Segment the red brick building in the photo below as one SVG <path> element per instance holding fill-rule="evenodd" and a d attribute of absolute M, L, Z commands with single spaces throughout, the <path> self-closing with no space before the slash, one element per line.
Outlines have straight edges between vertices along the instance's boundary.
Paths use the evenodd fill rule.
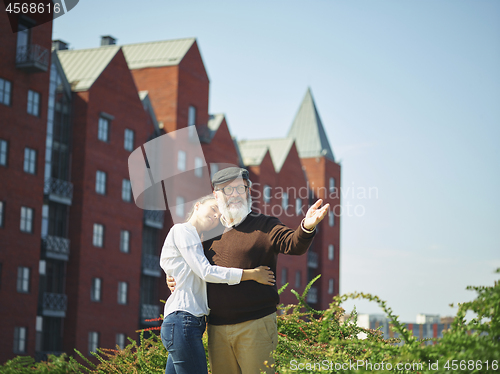
<path fill-rule="evenodd" d="M 159 316 L 163 308 L 159 300 L 169 297 L 163 275 L 158 266 L 158 258 L 164 238 L 173 223 L 172 212 L 143 211 L 134 204 L 131 192 L 127 160 L 132 151 L 160 135 L 191 126 L 199 136 L 204 157 L 211 173 L 227 164 L 247 167 L 251 174 L 255 209 L 278 217 L 290 227 L 298 226 L 309 205 L 318 196 L 336 206 L 340 200 L 330 193 L 340 182 L 340 167 L 335 161 L 309 90 L 286 138 L 236 142 L 223 114 L 208 114 L 209 81 L 196 40 L 186 39 L 118 46 L 111 37 L 103 37 L 100 48 L 68 51 L 65 42 L 53 41 L 54 51 L 50 56 L 51 23 L 28 30 L 30 35 L 12 33 L 3 19 L 0 24 L 0 220 L 0 300 L 10 300 L 0 304 L 0 327 L 5 335 L 0 346 L 0 363 L 20 353 L 42 358 L 48 353 L 73 352 L 74 347 L 85 354 L 96 348 L 126 344 L 126 336 L 136 337 L 136 329 L 153 325 L 147 320 Z M 339 220 L 322 222 L 310 253 L 305 257 L 280 256 L 277 275 L 278 285 L 286 283 L 301 293 L 309 280 L 321 273 L 322 277 L 311 291 L 308 300 L 315 308 L 325 308 L 338 290 L 339 268 Z M 282 295 L 282 303 L 295 302 L 294 296 L 288 291 Z M 33 45 L 39 45 L 28 50 L 47 51 L 42 56 L 21 52 Z"/>

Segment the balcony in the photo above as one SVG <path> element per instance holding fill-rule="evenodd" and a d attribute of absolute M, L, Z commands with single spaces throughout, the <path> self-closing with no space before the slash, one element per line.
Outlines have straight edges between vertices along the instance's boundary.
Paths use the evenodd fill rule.
<path fill-rule="evenodd" d="M 162 273 L 162 271 L 159 264 L 159 256 L 154 255 L 150 255 L 144 254 L 142 257 L 142 271 L 144 275 L 156 277 L 160 277 Z"/>
<path fill-rule="evenodd" d="M 45 253 L 45 257 L 58 260 L 68 261 L 70 252 L 70 240 L 62 237 L 52 236 L 49 235 L 42 239 L 42 248 Z"/>
<path fill-rule="evenodd" d="M 42 316 L 63 318 L 66 316 L 67 304 L 67 295 L 54 293 L 44 292 L 42 302 Z"/>
<path fill-rule="evenodd" d="M 311 287 L 308 293 L 307 294 L 307 303 L 314 304 L 318 302 L 318 291 L 316 287 Z"/>
<path fill-rule="evenodd" d="M 145 304 L 141 304 L 141 322 L 145 324 L 157 324 L 157 321 L 145 321 L 148 320 L 160 318 L 160 307 L 157 305 Z"/>
<path fill-rule="evenodd" d="M 318 260 L 318 254 L 315 252 L 308 251 L 307 254 L 307 263 L 308 267 L 316 269 L 318 266 L 319 261 Z"/>
<path fill-rule="evenodd" d="M 44 188 L 44 194 L 48 196 L 49 200 L 59 203 L 67 205 L 71 205 L 72 201 L 73 193 L 73 184 L 70 182 L 54 178 L 49 178 L 45 181 Z"/>
<path fill-rule="evenodd" d="M 29 73 L 47 72 L 49 64 L 50 51 L 42 46 L 34 44 L 29 44 L 31 45 L 18 46 L 17 50 L 16 59 L 16 68 L 21 69 Z"/>
<path fill-rule="evenodd" d="M 164 211 L 160 210 L 145 210 L 144 213 L 144 224 L 147 226 L 158 229 L 162 229 L 163 228 L 164 216 Z"/>

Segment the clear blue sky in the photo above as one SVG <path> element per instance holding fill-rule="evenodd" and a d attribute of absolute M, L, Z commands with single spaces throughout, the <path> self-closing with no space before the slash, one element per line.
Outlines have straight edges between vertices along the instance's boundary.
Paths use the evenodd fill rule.
<path fill-rule="evenodd" d="M 498 277 L 492 273 L 500 264 L 500 55 L 500 2 L 496 0 L 348 0 L 199 1 L 131 0 L 115 1 L 81 0 L 77 7 L 54 22 L 54 38 L 67 41 L 73 49 L 99 47 L 101 35 L 112 35 L 122 44 L 196 36 L 210 80 L 210 112 L 226 114 L 232 134 L 239 139 L 285 136 L 307 89 L 311 89 L 336 158 L 342 162 L 343 204 L 363 205 L 364 215 L 341 218 L 341 293 L 355 291 L 371 292 L 386 300 L 403 321 L 414 321 L 417 313 L 455 315 L 448 303 L 470 300 L 475 294 L 464 289 L 468 285 L 491 285 Z M 380 313 L 376 305 L 356 301 L 359 313 Z M 371 187 L 377 188 L 378 194 L 366 199 L 351 194 Z"/>

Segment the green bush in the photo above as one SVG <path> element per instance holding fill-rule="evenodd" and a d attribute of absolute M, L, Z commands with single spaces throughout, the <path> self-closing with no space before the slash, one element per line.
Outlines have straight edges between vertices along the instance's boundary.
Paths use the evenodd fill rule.
<path fill-rule="evenodd" d="M 354 293 L 334 297 L 328 309 L 323 311 L 313 310 L 305 301 L 306 295 L 316 278 L 309 283 L 302 295 L 291 289 L 298 301 L 296 305 L 280 306 L 278 317 L 278 348 L 274 353 L 276 369 L 281 374 L 318 372 L 325 373 L 369 372 L 405 374 L 410 373 L 500 373 L 500 284 L 497 280 L 491 287 L 467 287 L 478 294 L 474 301 L 458 304 L 458 311 L 450 329 L 444 332 L 441 339 L 418 339 L 402 325 L 385 302 L 370 294 Z M 129 338 L 130 343 L 123 349 L 100 349 L 94 354 L 98 361 L 95 365 L 77 351 L 84 364 L 79 363 L 72 357 L 49 357 L 49 362 L 35 363 L 30 357 L 17 357 L 0 367 L 0 373 L 119 373 L 163 373 L 168 355 L 162 344 L 160 335 L 153 331 L 147 339 L 141 331 L 139 342 Z M 367 329 L 357 326 L 355 309 L 344 322 L 345 311 L 340 305 L 346 300 L 360 298 L 370 300 L 377 303 L 391 319 L 391 328 L 400 338 L 384 339 L 380 331 Z M 477 317 L 467 322 L 465 316 L 468 311 L 474 312 Z M 366 339 L 358 339 L 359 333 L 366 333 Z M 424 344 L 430 340 L 436 343 L 431 345 Z M 206 334 L 203 341 L 206 348 Z"/>

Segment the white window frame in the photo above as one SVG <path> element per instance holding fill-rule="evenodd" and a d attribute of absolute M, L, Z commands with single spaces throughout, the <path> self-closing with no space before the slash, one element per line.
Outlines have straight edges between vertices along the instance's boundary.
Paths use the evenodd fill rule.
<path fill-rule="evenodd" d="M 288 283 L 288 268 L 284 267 L 283 267 L 281 271 L 281 286 L 286 285 L 284 284 Z"/>
<path fill-rule="evenodd" d="M 330 177 L 329 180 L 329 192 L 332 193 L 335 191 L 335 179 L 332 177 Z"/>
<path fill-rule="evenodd" d="M 302 208 L 302 199 L 298 198 L 296 198 L 296 203 L 295 208 L 296 214 L 297 216 L 301 216 L 303 215 Z"/>
<path fill-rule="evenodd" d="M 282 207 L 285 212 L 287 211 L 288 207 L 288 194 L 287 192 L 283 192 L 282 195 Z"/>
<path fill-rule="evenodd" d="M 185 209 L 184 208 L 185 204 L 185 200 L 184 197 L 178 196 L 177 195 L 176 202 L 176 215 L 179 217 L 184 217 L 185 213 Z"/>
<path fill-rule="evenodd" d="M 133 151 L 134 145 L 134 141 L 135 135 L 133 130 L 129 129 L 125 129 L 124 132 L 124 149 L 128 151 Z"/>
<path fill-rule="evenodd" d="M 31 273 L 30 268 L 21 266 L 19 268 L 18 266 L 17 279 L 17 292 L 20 293 L 29 293 L 30 291 L 30 281 Z"/>
<path fill-rule="evenodd" d="M 132 195 L 131 184 L 130 180 L 126 179 L 123 179 L 122 182 L 122 200 L 126 202 L 131 202 L 132 200 Z"/>
<path fill-rule="evenodd" d="M 27 328 L 25 327 L 17 327 L 17 325 L 14 329 L 14 345 L 13 349 L 14 353 L 25 353 L 27 352 L 26 348 L 27 344 Z"/>
<path fill-rule="evenodd" d="M 263 189 L 263 200 L 266 204 L 270 203 L 271 199 L 272 191 L 272 187 L 266 184 Z"/>
<path fill-rule="evenodd" d="M 199 177 L 199 178 L 203 177 L 203 159 L 200 157 L 195 157 L 194 161 L 194 165 L 195 169 L 194 172 L 195 176 Z"/>
<path fill-rule="evenodd" d="M 11 102 L 12 82 L 2 78 L 0 78 L 0 103 L 7 106 L 10 106 Z"/>
<path fill-rule="evenodd" d="M 329 280 L 328 290 L 328 294 L 333 294 L 334 292 L 334 280 L 335 279 L 331 278 Z"/>
<path fill-rule="evenodd" d="M 128 286 L 127 282 L 120 282 L 122 281 L 118 282 L 118 289 L 117 300 L 118 304 L 122 305 L 126 305 L 128 300 L 127 301 Z"/>
<path fill-rule="evenodd" d="M 302 275 L 300 270 L 297 270 L 295 274 L 295 286 L 296 288 L 300 288 L 302 284 Z"/>
<path fill-rule="evenodd" d="M 27 111 L 28 114 L 38 117 L 40 116 L 40 93 L 37 92 L 32 90 L 28 90 Z"/>
<path fill-rule="evenodd" d="M 115 338 L 116 347 L 117 345 L 120 349 L 124 349 L 125 347 L 126 338 L 125 334 L 121 333 L 117 333 L 119 334 L 116 334 L 116 340 Z"/>
<path fill-rule="evenodd" d="M 120 235 L 120 251 L 123 253 L 129 253 L 130 251 L 130 231 L 126 230 L 121 230 Z"/>
<path fill-rule="evenodd" d="M 210 174 L 212 178 L 213 176 L 213 175 L 219 171 L 219 165 L 216 163 L 210 163 Z"/>
<path fill-rule="evenodd" d="M 32 149 L 28 147 L 25 147 L 24 154 L 23 171 L 29 174 L 35 174 L 36 172 L 36 168 L 37 154 L 36 150 Z"/>
<path fill-rule="evenodd" d="M 94 223 L 93 228 L 93 246 L 102 248 L 104 244 L 104 225 L 96 223 Z"/>
<path fill-rule="evenodd" d="M 4 225 L 4 217 L 5 203 L 4 201 L 0 201 L 0 227 L 1 229 Z"/>
<path fill-rule="evenodd" d="M 23 232 L 28 233 L 32 233 L 33 231 L 33 216 L 34 216 L 32 208 L 26 207 L 21 207 L 20 227 L 20 231 Z"/>
<path fill-rule="evenodd" d="M 90 298 L 91 296 L 91 301 L 96 302 L 101 302 L 102 300 L 102 279 L 100 278 L 94 277 L 96 278 L 92 278 L 91 289 L 91 293 Z"/>
<path fill-rule="evenodd" d="M 333 259 L 334 261 L 334 246 L 335 245 L 332 244 L 328 245 L 328 259 L 332 261 Z"/>
<path fill-rule="evenodd" d="M 179 149 L 178 154 L 177 167 L 179 171 L 185 171 L 186 169 L 186 152 Z"/>
<path fill-rule="evenodd" d="M 93 352 L 95 353 L 96 352 L 99 345 L 99 333 L 94 331 L 90 331 L 89 333 L 88 342 L 88 348 L 89 354 Z"/>
<path fill-rule="evenodd" d="M 109 142 L 109 136 L 111 120 L 110 119 L 103 116 L 100 116 L 98 122 L 98 140 L 105 142 Z"/>
<path fill-rule="evenodd" d="M 7 166 L 8 158 L 8 141 L 4 140 L 5 139 L 0 139 L 0 165 L 3 166 Z"/>
<path fill-rule="evenodd" d="M 106 172 L 97 169 L 96 173 L 95 192 L 101 195 L 106 195 L 107 174 Z"/>

